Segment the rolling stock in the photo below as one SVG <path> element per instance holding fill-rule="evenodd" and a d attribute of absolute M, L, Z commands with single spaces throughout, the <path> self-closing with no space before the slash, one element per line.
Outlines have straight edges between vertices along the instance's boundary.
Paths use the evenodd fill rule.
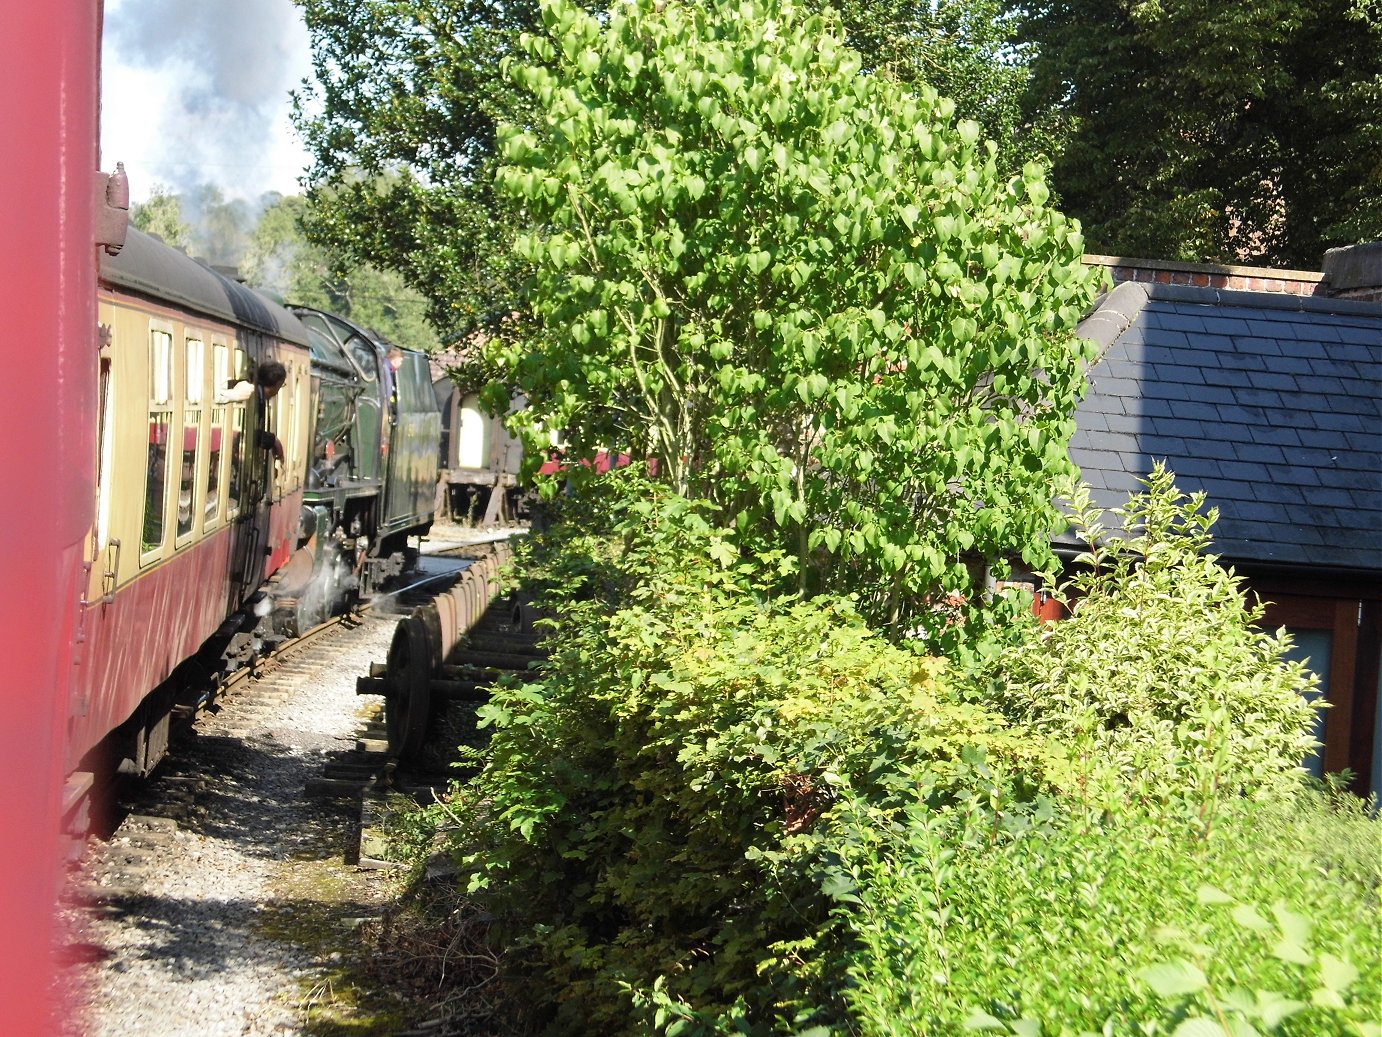
<path fill-rule="evenodd" d="M 132 228 L 117 256 L 102 256 L 98 278 L 98 330 L 87 361 L 96 365 L 96 413 L 71 415 L 61 434 L 83 438 L 94 459 L 94 512 L 83 561 L 85 583 L 75 637 L 73 702 L 67 722 L 68 807 L 78 803 L 93 774 L 112 766 L 146 775 L 165 752 L 172 718 L 203 706 L 217 679 L 402 570 L 409 558 L 408 538 L 425 534 L 432 523 L 440 422 L 424 355 L 395 348 L 332 314 L 283 306 Z"/>

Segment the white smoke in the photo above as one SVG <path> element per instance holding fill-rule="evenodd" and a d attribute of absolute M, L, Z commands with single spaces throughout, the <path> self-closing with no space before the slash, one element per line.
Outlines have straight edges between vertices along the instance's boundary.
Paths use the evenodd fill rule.
<path fill-rule="evenodd" d="M 102 167 L 125 161 L 134 201 L 144 200 L 156 182 L 184 195 L 202 183 L 216 184 L 227 197 L 254 199 L 271 190 L 295 194 L 305 159 L 288 123 L 289 94 L 310 71 L 307 31 L 292 0 L 106 0 L 103 48 Z"/>

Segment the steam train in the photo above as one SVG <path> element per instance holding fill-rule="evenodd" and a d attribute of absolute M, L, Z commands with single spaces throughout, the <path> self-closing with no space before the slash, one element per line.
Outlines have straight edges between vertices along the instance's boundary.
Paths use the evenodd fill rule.
<path fill-rule="evenodd" d="M 399 573 L 413 555 L 408 539 L 427 533 L 433 520 L 441 420 L 425 355 L 396 348 L 336 315 L 308 308 L 289 309 L 132 228 L 117 255 L 102 256 L 98 280 L 98 338 L 88 354 L 98 367 L 96 413 L 70 416 L 65 433 L 88 438 L 95 457 L 94 517 L 84 557 L 85 584 L 76 633 L 74 706 L 67 721 L 67 810 L 82 802 L 93 775 L 112 765 L 125 772 L 146 775 L 166 751 L 171 721 L 203 706 L 221 677 Z"/>

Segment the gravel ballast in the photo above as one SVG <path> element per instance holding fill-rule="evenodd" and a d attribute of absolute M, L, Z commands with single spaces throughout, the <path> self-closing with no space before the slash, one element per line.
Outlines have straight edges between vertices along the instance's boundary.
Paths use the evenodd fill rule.
<path fill-rule="evenodd" d="M 332 643 L 235 692 L 217 712 L 200 717 L 193 735 L 178 740 L 149 795 L 109 842 L 91 844 L 73 872 L 68 907 L 63 1037 L 256 1037 L 308 1032 L 312 1013 L 342 1002 L 339 963 L 352 947 L 350 926 L 381 911 L 396 892 L 397 876 L 352 865 L 358 843 L 358 800 L 305 797 L 304 790 L 332 757 L 353 747 L 373 702 L 355 695 L 355 679 L 385 657 L 398 616 L 375 612 L 354 629 L 328 635 Z"/>

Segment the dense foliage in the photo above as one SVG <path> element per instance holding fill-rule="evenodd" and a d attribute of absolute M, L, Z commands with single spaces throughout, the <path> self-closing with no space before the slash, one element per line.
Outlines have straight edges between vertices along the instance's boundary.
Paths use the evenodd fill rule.
<path fill-rule="evenodd" d="M 1246 261 L 1317 269 L 1325 247 L 1382 236 L 1382 138 L 1373 113 L 1382 94 L 1382 17 L 1372 0 L 1197 6 L 1184 1 L 1093 4 L 1086 0 L 945 0 L 935 3 L 841 1 L 841 29 L 871 72 L 910 84 L 927 83 L 999 145 L 999 171 L 1010 173 L 1043 154 L 1055 158 L 1053 186 L 1065 210 L 1082 220 L 1093 251 L 1188 260 Z M 433 320 L 453 339 L 482 326 L 493 333 L 524 297 L 524 270 L 508 248 L 522 217 L 493 192 L 497 124 L 527 117 L 527 101 L 499 68 L 522 33 L 540 30 L 539 5 L 531 0 L 403 0 L 386 4 L 336 0 L 299 0 L 312 39 L 314 76 L 299 97 L 297 125 L 312 152 L 313 239 L 352 261 L 394 271 L 431 301 Z"/>
<path fill-rule="evenodd" d="M 566 0 L 543 4 L 545 32 L 524 40 L 529 62 L 514 70 L 541 119 L 504 128 L 499 184 L 533 223 L 517 247 L 534 272 L 529 305 L 512 338 L 491 340 L 486 355 L 501 375 L 490 387 L 493 406 L 520 391 L 528 406 L 516 419 L 535 462 L 556 430 L 569 458 L 590 458 L 605 448 L 650 457 L 678 492 L 710 500 L 726 514 L 742 548 L 779 548 L 794 558 L 800 588 L 858 592 L 864 613 L 899 630 L 913 625 L 940 591 L 975 595 L 974 560 L 1040 555 L 1055 520 L 1048 481 L 1069 467 L 1065 449 L 1087 354 L 1072 330 L 1095 293 L 1095 275 L 1082 265 L 1079 228 L 1049 206 L 1040 165 L 1004 178 L 976 122 L 953 122 L 954 105 L 925 86 L 912 93 L 883 77 L 867 76 L 831 18 L 758 3 L 628 3 L 597 20 Z"/>
<path fill-rule="evenodd" d="M 494 129 L 499 121 L 522 115 L 521 101 L 499 72 L 502 56 L 513 50 L 518 34 L 537 22 L 537 4 L 528 0 L 402 0 L 390 3 L 360 3 L 356 0 L 299 0 L 311 39 L 314 78 L 297 99 L 295 122 L 315 163 L 309 171 L 312 238 L 345 257 L 395 271 L 429 300 L 434 324 L 453 339 L 478 328 L 492 328 L 515 306 L 519 275 L 510 249 L 510 215 L 493 193 Z"/>
<path fill-rule="evenodd" d="M 1382 932 L 1379 928 L 1379 824 L 1356 802 L 1303 792 L 1286 805 L 1234 803 L 1208 837 L 1157 815 L 1125 811 L 1101 817 L 1066 811 L 1012 839 L 993 839 L 985 819 L 921 816 L 893 831 L 871 832 L 873 846 L 859 856 L 857 900 L 847 911 L 854 936 L 846 991 L 852 1030 L 866 1037 L 905 1034 L 922 1037 L 975 1031 L 1028 1036 L 1138 1034 L 1165 1037 L 1245 1037 L 1250 1034 L 1307 1037 L 1375 1037 L 1382 986 Z M 1343 860 L 1330 844 L 1349 847 Z"/>
<path fill-rule="evenodd" d="M 463 795 L 477 827 L 461 848 L 509 943 L 555 992 L 553 1032 L 646 1033 L 654 1011 L 646 997 L 655 988 L 706 1013 L 776 1022 L 760 1032 L 790 1032 L 829 1009 L 839 977 L 819 963 L 832 943 L 829 854 L 808 833 L 842 796 L 865 796 L 879 805 L 910 799 L 923 773 L 934 809 L 974 800 L 1000 802 L 1029 793 L 1044 771 L 1040 739 L 1015 738 L 989 710 L 962 701 L 947 686 L 942 662 L 893 647 L 864 625 L 845 598 L 766 598 L 752 580 L 760 566 L 720 564 L 712 507 L 667 494 L 665 486 L 626 472 L 611 476 L 602 491 L 603 522 L 578 513 L 580 524 L 545 540 L 539 561 L 545 604 L 559 613 L 542 679 L 499 689 L 479 715 L 495 728 L 484 771 Z M 568 523 L 579 503 L 563 502 Z"/>
<path fill-rule="evenodd" d="M 1017 0 L 1011 5 L 1024 15 L 1023 37 L 1033 48 L 1032 111 L 1062 110 L 1067 139 L 1053 166 L 1053 182 L 1067 211 L 1082 219 L 1093 252 L 1203 261 L 1241 261 L 1318 270 L 1325 248 L 1382 237 L 1382 126 L 1375 117 L 1382 97 L 1382 8 L 1373 0 L 1273 0 L 1215 5 L 1179 0 Z"/>
<path fill-rule="evenodd" d="M 890 76 L 910 86 L 926 84 L 955 102 L 957 118 L 973 120 L 981 126 L 983 136 L 997 143 L 999 170 L 1004 173 L 1017 173 L 1026 162 L 1051 153 L 1057 142 L 1056 108 L 1030 112 L 1024 108 L 1031 53 L 1017 39 L 1016 14 L 1001 0 L 936 0 L 927 4 L 908 0 L 843 0 L 833 3 L 808 3 L 806 7 L 833 7 L 838 11 L 849 45 L 859 52 L 869 73 Z"/>
<path fill-rule="evenodd" d="M 524 296 L 524 272 L 509 247 L 522 218 L 493 193 L 497 124 L 525 117 L 527 101 L 500 68 L 502 56 L 516 51 L 519 34 L 541 29 L 537 2 L 496 3 L 491 0 L 401 0 L 386 4 L 339 0 L 298 0 L 311 36 L 315 77 L 299 97 L 296 122 L 312 155 L 313 238 L 345 257 L 395 271 L 432 301 L 432 317 L 451 339 L 481 328 L 493 334 Z M 943 0 L 935 4 L 846 2 L 839 5 L 849 42 L 866 55 L 871 70 L 908 82 L 927 82 L 954 101 L 961 116 L 979 121 L 986 136 L 1000 142 L 1001 169 L 1013 173 L 1045 147 L 1044 120 L 1031 121 L 1020 108 L 1025 56 L 1012 42 L 1010 21 L 999 13 L 997 0 Z"/>
<path fill-rule="evenodd" d="M 576 2 L 353 5 L 307 0 L 326 111 L 309 129 L 319 154 L 320 233 L 403 269 L 453 327 L 487 325 L 496 335 L 471 340 L 499 405 L 518 389 L 534 460 L 558 437 L 568 465 L 520 575 L 552 618 L 542 669 L 498 687 L 479 712 L 493 740 L 466 758 L 477 774 L 431 811 L 462 871 L 466 909 L 504 950 L 504 986 L 521 1006 L 508 1033 L 826 1036 L 832 1034 L 1140 1034 L 1144 1037 L 1381 1036 L 1370 1014 L 1382 993 L 1377 820 L 1305 787 L 1299 760 L 1310 744 L 1309 682 L 1280 639 L 1257 632 L 1234 577 L 1203 554 L 1213 519 L 1159 471 L 1111 537 L 1075 495 L 1092 546 L 1071 584 L 1075 618 L 1054 630 L 1018 619 L 1028 601 L 983 593 L 982 565 L 1043 555 L 1087 353 L 1071 331 L 1097 286 L 1082 266 L 1079 227 L 1051 208 L 1040 164 L 1004 169 L 999 149 L 930 86 L 909 87 L 908 43 L 962 8 L 878 4 L 872 36 L 817 9 L 749 0 L 632 0 L 594 17 Z M 652 461 L 595 475 L 602 451 Z M 985 654 L 959 606 L 988 623 Z M 990 49 L 999 81 L 1011 66 L 1000 42 Z M 927 641 L 955 648 L 948 663 L 919 649 Z"/>
<path fill-rule="evenodd" d="M 1072 493 L 1076 526 L 1089 549 L 1075 561 L 1076 572 L 1057 591 L 1070 599 L 1074 613 L 1040 638 L 1012 647 L 996 660 L 997 677 L 987 699 L 1025 726 L 1058 739 L 1081 761 L 1075 793 L 1104 810 L 1149 800 L 1190 799 L 1207 824 L 1220 799 L 1281 794 L 1297 783 L 1296 766 L 1316 747 L 1311 733 L 1315 708 L 1303 694 L 1316 680 L 1301 664 L 1285 661 L 1285 635 L 1261 630 L 1262 606 L 1248 600 L 1237 577 L 1207 553 L 1217 512 L 1204 510 L 1204 494 L 1180 498 L 1169 471 L 1157 464 L 1145 489 L 1113 514 L 1119 529 L 1107 529 L 1105 512 L 1090 505 L 1087 488 Z"/>
<path fill-rule="evenodd" d="M 1209 560 L 1182 567 L 1178 592 L 1200 606 L 1178 618 L 1177 633 L 1224 666 L 1230 685 L 1255 667 L 1274 712 L 1270 721 L 1240 715 L 1249 734 L 1202 722 L 1204 677 L 1164 661 L 1162 645 L 1115 660 L 1107 686 L 1035 662 L 1052 632 L 1034 624 L 1000 667 L 1005 696 L 989 701 L 991 680 L 887 644 L 840 597 L 774 598 L 759 578 L 776 559 L 742 562 L 723 552 L 714 509 L 627 470 L 610 475 L 598 494 L 562 497 L 553 529 L 528 554 L 525 573 L 551 615 L 550 656 L 538 679 L 499 688 L 481 714 L 494 733 L 480 773 L 442 808 L 472 896 L 507 952 L 507 980 L 522 1005 L 523 1033 L 708 1035 L 953 1034 L 975 1029 L 1020 1034 L 1378 1036 L 1368 1016 L 1382 990 L 1378 822 L 1354 801 L 1307 790 L 1291 750 L 1307 744 L 1311 714 L 1284 658 L 1282 642 L 1260 636 L 1249 664 L 1242 645 L 1253 637 L 1228 604 L 1232 579 Z M 1155 627 L 1175 608 L 1148 595 L 1142 567 L 1111 562 L 1087 595 L 1082 643 L 1106 662 L 1140 607 Z M 1126 510 L 1154 574 L 1164 554 L 1186 563 L 1205 528 L 1170 484 L 1160 480 Z M 1087 717 L 1107 708 L 1111 688 L 1133 688 L 1161 714 L 1133 719 L 1100 762 L 1052 716 Z M 1056 707 L 1035 720 L 1014 705 L 1050 696 Z M 1155 754 L 1169 746 L 1179 766 L 1169 772 Z"/>

